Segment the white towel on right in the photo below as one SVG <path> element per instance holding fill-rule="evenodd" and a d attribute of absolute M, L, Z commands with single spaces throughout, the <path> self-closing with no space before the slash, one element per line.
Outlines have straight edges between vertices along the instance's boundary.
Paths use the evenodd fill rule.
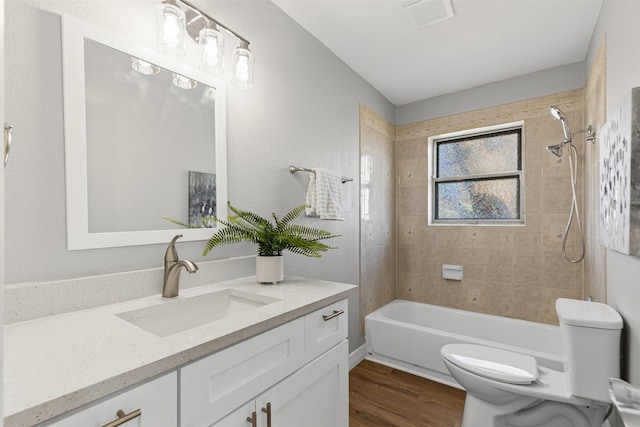
<path fill-rule="evenodd" d="M 343 210 L 341 177 L 335 171 L 321 168 L 314 168 L 309 178 L 309 185 L 307 191 L 305 205 L 305 212 L 307 216 L 316 216 L 324 220 L 344 220 Z"/>

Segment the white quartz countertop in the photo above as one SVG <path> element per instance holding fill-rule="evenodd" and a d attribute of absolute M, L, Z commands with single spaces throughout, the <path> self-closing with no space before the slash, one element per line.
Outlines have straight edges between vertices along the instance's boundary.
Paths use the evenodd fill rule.
<path fill-rule="evenodd" d="M 228 288 L 243 290 L 279 300 L 239 315 L 230 317 L 165 337 L 159 337 L 120 318 L 117 314 L 168 302 L 159 295 L 9 325 L 4 328 L 4 426 L 31 426 L 49 419 L 199 358 L 347 297 L 357 288 L 353 285 L 295 277 L 286 277 L 284 282 L 276 285 L 258 285 L 253 278 L 240 279 L 183 290 L 178 298 L 186 298 Z"/>

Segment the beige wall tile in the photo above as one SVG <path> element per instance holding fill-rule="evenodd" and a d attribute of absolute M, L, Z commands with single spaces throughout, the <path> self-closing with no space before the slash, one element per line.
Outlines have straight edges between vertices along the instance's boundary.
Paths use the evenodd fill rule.
<path fill-rule="evenodd" d="M 424 215 L 428 212 L 427 205 L 427 201 L 428 189 L 427 185 L 418 186 L 416 185 L 409 187 L 401 187 L 397 188 L 397 209 L 398 215 L 409 215 L 413 216 L 418 215 Z"/>
<path fill-rule="evenodd" d="M 369 191 L 368 209 L 369 217 L 361 218 L 360 245 L 360 329 L 364 333 L 364 316 L 396 298 L 396 190 L 396 127 L 362 104 L 360 111 L 360 149 L 361 157 L 369 157 L 372 163 L 371 182 L 366 183 L 361 179 L 361 195 L 366 187 Z M 364 208 L 361 197 L 361 213 Z M 419 146 L 419 141 L 415 140 L 414 145 Z"/>
<path fill-rule="evenodd" d="M 583 128 L 583 116 L 587 117 L 593 109 L 601 110 L 600 101 L 604 99 L 602 79 L 591 77 L 591 89 L 577 90 L 395 127 L 386 122 L 369 109 L 361 108 L 361 151 L 373 157 L 377 165 L 385 165 L 374 177 L 371 189 L 377 188 L 383 194 L 376 199 L 373 218 L 362 222 L 361 275 L 361 318 L 393 298 L 399 298 L 486 313 L 556 324 L 555 301 L 559 297 L 582 298 L 584 271 L 594 271 L 597 277 L 604 269 L 602 251 L 597 251 L 597 228 L 590 227 L 587 238 L 591 252 L 583 265 L 567 263 L 561 256 L 562 236 L 571 204 L 571 190 L 568 157 L 556 158 L 544 149 L 563 140 L 562 126 L 549 115 L 549 105 L 557 105 L 563 110 L 573 131 Z M 509 122 L 518 120 L 525 121 L 524 148 L 525 226 L 427 226 L 428 164 L 428 136 Z M 579 151 L 578 170 L 588 169 L 584 176 L 578 176 L 578 199 L 582 204 L 582 191 L 586 189 L 585 205 L 594 206 L 598 199 L 594 172 L 597 168 L 597 149 L 576 138 L 575 143 Z M 459 264 L 464 266 L 464 281 L 442 280 L 442 264 Z M 567 240 L 567 251 L 573 255 L 579 248 L 579 235 L 573 226 Z M 602 299 L 604 285 L 588 290 Z M 594 67 L 604 74 L 604 66 L 599 62 Z M 396 224 L 394 231 L 384 226 L 389 223 Z M 594 219 L 585 214 L 591 225 Z"/>
<path fill-rule="evenodd" d="M 599 239 L 598 232 L 600 199 L 599 192 L 599 143 L 596 137 L 596 142 L 592 144 L 586 144 L 585 169 L 585 194 L 584 211 L 586 242 L 586 252 L 584 264 L 584 297 L 591 296 L 595 301 L 606 302 L 606 256 L 605 249 L 599 245 Z M 584 91 L 584 120 L 585 126 L 591 125 L 596 132 L 602 127 L 606 119 L 606 100 L 605 96 L 606 88 L 606 34 L 602 40 L 588 76 Z"/>
<path fill-rule="evenodd" d="M 427 157 L 414 157 L 410 158 L 397 159 L 397 183 L 399 187 L 422 186 L 427 182 L 428 172 L 428 168 Z"/>
<path fill-rule="evenodd" d="M 547 152 L 544 147 L 563 141 L 562 126 L 549 115 L 549 105 L 558 105 L 565 113 L 572 129 L 582 128 L 582 91 L 578 90 L 398 127 L 397 194 L 398 248 L 397 261 L 398 277 L 397 294 L 416 301 L 541 322 L 557 322 L 549 313 L 555 313 L 553 295 L 569 296 L 580 295 L 582 284 L 582 266 L 568 263 L 561 256 L 562 235 L 571 204 L 571 186 L 566 154 L 561 160 Z M 525 225 L 496 227 L 478 226 L 427 226 L 427 140 L 429 136 L 507 122 L 525 120 L 524 151 Z M 444 263 L 464 265 L 464 280 L 460 282 L 442 280 L 441 268 Z M 576 248 L 576 233 L 572 229 L 568 239 L 570 251 Z M 580 156 L 579 162 L 584 162 L 584 156 Z M 580 198 L 581 183 L 578 190 Z"/>

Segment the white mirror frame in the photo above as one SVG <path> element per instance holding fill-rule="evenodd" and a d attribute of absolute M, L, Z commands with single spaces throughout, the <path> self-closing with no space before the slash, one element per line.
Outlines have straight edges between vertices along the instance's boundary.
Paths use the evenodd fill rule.
<path fill-rule="evenodd" d="M 76 250 L 167 243 L 177 234 L 183 234 L 181 241 L 207 240 L 218 228 L 185 228 L 156 230 L 90 233 L 89 228 L 87 163 L 86 122 L 84 72 L 84 38 L 88 38 L 182 75 L 189 77 L 216 89 L 215 106 L 215 152 L 217 216 L 223 218 L 227 217 L 226 118 L 226 104 L 225 85 L 223 81 L 186 64 L 96 27 L 67 14 L 62 15 L 64 120 L 67 224 L 67 250 Z"/>

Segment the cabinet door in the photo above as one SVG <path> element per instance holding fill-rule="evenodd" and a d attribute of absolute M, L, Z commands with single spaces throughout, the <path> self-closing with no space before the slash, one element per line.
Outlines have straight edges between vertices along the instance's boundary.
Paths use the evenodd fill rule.
<path fill-rule="evenodd" d="M 263 407 L 271 416 L 271 426 L 276 427 L 348 427 L 348 344 L 345 340 L 257 398 L 256 403 L 259 420 L 258 426 L 267 426 L 268 413 L 263 412 Z"/>
<path fill-rule="evenodd" d="M 239 406 L 253 398 L 304 365 L 304 320 L 300 318 L 222 350 L 212 355 L 181 368 L 180 382 L 181 386 L 181 427 L 207 427 L 221 419 Z"/>
<path fill-rule="evenodd" d="M 256 420 L 255 426 L 252 426 L 253 422 L 251 420 L 252 416 L 256 411 L 255 399 L 247 403 L 212 425 L 210 427 L 257 427 L 257 421 L 258 417 L 257 413 L 255 414 Z"/>
<path fill-rule="evenodd" d="M 161 377 L 87 407 L 74 414 L 52 423 L 45 423 L 40 426 L 55 427 L 101 427 L 119 419 L 118 412 L 136 415 L 140 409 L 140 415 L 119 425 L 122 427 L 175 427 L 178 421 L 177 408 L 177 372 L 174 371 Z M 243 427 L 250 426 L 246 423 Z"/>

